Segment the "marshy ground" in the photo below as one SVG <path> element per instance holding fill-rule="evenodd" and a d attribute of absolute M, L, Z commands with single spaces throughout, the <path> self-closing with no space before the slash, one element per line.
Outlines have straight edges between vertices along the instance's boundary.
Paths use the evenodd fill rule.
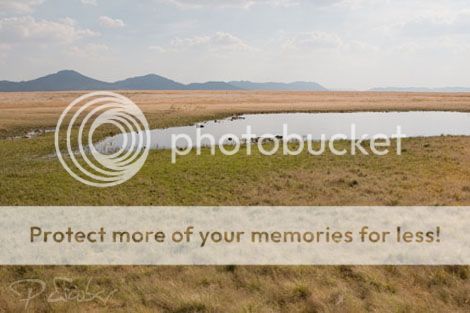
<path fill-rule="evenodd" d="M 0 93 L 0 198 L 0 205 L 321 205 L 470 205 L 470 137 L 409 138 L 403 142 L 403 153 L 400 157 L 393 153 L 386 156 L 337 156 L 327 153 L 321 156 L 314 156 L 304 153 L 298 156 L 247 156 L 243 153 L 231 156 L 192 153 L 179 158 L 176 164 L 171 164 L 170 151 L 152 151 L 144 167 L 133 179 L 117 187 L 99 190 L 78 183 L 64 171 L 54 154 L 53 134 L 47 133 L 32 139 L 5 139 L 31 130 L 53 128 L 62 109 L 80 93 Z M 181 267 L 134 266 L 130 267 L 66 266 L 9 266 L 0 268 L 0 312 L 22 312 L 25 306 L 7 287 L 18 279 L 37 278 L 52 284 L 53 277 L 70 277 L 84 289 L 89 278 L 93 277 L 95 286 L 118 291 L 105 306 L 95 301 L 88 303 L 48 303 L 46 293 L 30 304 L 31 312 L 206 312 L 470 312 L 470 268 L 450 266 L 322 266 L 276 267 L 269 266 Z M 443 110 L 470 111 L 470 94 L 333 93 L 233 92 L 124 92 L 143 109 L 152 128 L 184 125 L 204 120 L 244 113 L 281 111 L 286 112 L 420 110 Z"/>

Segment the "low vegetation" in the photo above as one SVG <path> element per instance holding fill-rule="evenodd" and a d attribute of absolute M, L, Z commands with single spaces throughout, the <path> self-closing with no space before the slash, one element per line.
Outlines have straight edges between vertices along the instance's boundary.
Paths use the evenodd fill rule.
<path fill-rule="evenodd" d="M 228 157 L 218 153 L 213 157 L 206 151 L 201 157 L 193 154 L 179 158 L 172 166 L 170 151 L 153 151 L 139 174 L 123 185 L 110 189 L 96 190 L 77 182 L 64 171 L 54 155 L 53 133 L 31 139 L 0 139 L 0 205 L 356 205 L 470 205 L 470 137 L 442 137 L 405 139 L 403 155 L 369 156 L 302 155 L 286 157 L 281 155 L 248 157 L 243 153 Z M 0 312 L 23 312 L 25 303 L 8 288 L 13 281 L 29 278 L 42 279 L 51 287 L 55 276 L 72 278 L 81 289 L 85 289 L 89 279 L 93 278 L 92 287 L 116 292 L 105 306 L 97 300 L 87 303 L 48 303 L 46 292 L 30 303 L 29 312 L 133 312 L 415 312 L 470 312 L 470 268 L 451 266 L 302 266 L 298 267 L 248 266 L 195 266 L 191 267 L 121 266 L 5 266 L 0 268 Z M 160 127 L 185 124 L 205 119 L 246 112 L 289 111 L 442 109 L 470 111 L 470 96 L 434 94 L 300 93 L 258 93 L 236 92 L 230 93 L 174 92 L 144 93 L 126 93 L 143 108 L 151 124 Z M 62 108 L 78 94 L 69 93 L 0 94 L 0 125 L 4 138 L 22 134 L 25 130 L 53 127 Z"/>

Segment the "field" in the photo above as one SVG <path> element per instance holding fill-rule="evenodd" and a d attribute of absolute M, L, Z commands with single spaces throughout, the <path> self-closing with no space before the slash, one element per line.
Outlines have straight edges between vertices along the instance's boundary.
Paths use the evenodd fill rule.
<path fill-rule="evenodd" d="M 316 158 L 305 153 L 298 156 L 248 157 L 241 153 L 231 157 L 207 154 L 182 156 L 175 165 L 170 164 L 170 151 L 153 151 L 137 176 L 121 186 L 99 191 L 81 184 L 69 177 L 54 156 L 53 134 L 49 133 L 32 139 L 19 138 L 29 130 L 54 128 L 58 117 L 64 107 L 81 93 L 0 93 L 0 205 L 391 205 L 470 205 L 470 137 L 442 137 L 405 139 L 403 156 L 335 156 L 328 153 Z M 94 284 L 116 293 L 105 306 L 97 302 L 49 304 L 44 294 L 30 304 L 30 311 L 47 312 L 79 311 L 102 312 L 396 312 L 470 312 L 470 268 L 450 266 L 437 267 L 357 266 L 252 267 L 248 266 L 202 267 L 85 267 L 81 266 L 53 267 L 14 266 L 0 268 L 0 312 L 23 311 L 24 304 L 7 288 L 12 281 L 28 278 L 39 278 L 51 283 L 54 276 L 74 278 L 83 289 L 91 276 Z M 249 112 L 294 112 L 428 110 L 470 111 L 470 94 L 357 93 L 347 92 L 304 93 L 270 92 L 123 92 L 141 107 L 152 127 L 167 127 Z"/>
<path fill-rule="evenodd" d="M 151 91 L 145 92 L 141 91 L 131 92 L 126 91 L 121 93 L 138 104 L 145 113 L 152 127 L 164 127 L 172 125 L 182 125 L 194 120 L 203 119 L 215 116 L 225 116 L 238 113 L 259 112 L 299 112 L 344 111 L 431 110 L 470 111 L 470 94 L 412 93 L 333 92 L 310 93 L 306 92 L 241 92 L 232 91 L 228 92 L 184 91 L 163 91 L 159 92 Z M 5 135 L 38 127 L 55 127 L 58 117 L 65 106 L 77 97 L 84 93 L 72 92 L 46 93 L 0 93 L 0 135 Z"/>

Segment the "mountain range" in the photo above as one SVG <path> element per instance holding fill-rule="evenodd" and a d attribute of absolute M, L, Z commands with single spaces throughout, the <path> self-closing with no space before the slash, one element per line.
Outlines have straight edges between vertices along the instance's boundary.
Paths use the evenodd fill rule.
<path fill-rule="evenodd" d="M 382 87 L 378 88 L 374 88 L 369 90 L 369 91 L 380 92 L 441 92 L 445 93 L 460 92 L 470 92 L 470 88 L 464 87 L 447 87 L 435 88 L 415 87 Z"/>
<path fill-rule="evenodd" d="M 218 81 L 212 81 L 201 83 L 196 83 L 184 84 L 164 77 L 156 74 L 150 74 L 143 76 L 134 77 L 114 82 L 107 82 L 91 78 L 72 70 L 64 70 L 56 73 L 44 76 L 33 80 L 17 82 L 7 81 L 0 81 L 0 92 L 64 91 L 87 90 L 254 90 L 277 91 L 329 91 L 324 86 L 314 82 L 304 82 L 300 81 L 291 83 L 269 82 L 233 81 L 226 82 Z M 379 92 L 470 92 L 470 88 L 464 87 L 449 87 L 435 88 L 413 87 L 381 87 L 370 89 L 368 91 Z"/>
<path fill-rule="evenodd" d="M 247 81 L 219 82 L 212 82 L 183 84 L 155 74 L 150 74 L 143 76 L 134 77 L 110 83 L 91 78 L 72 70 L 64 70 L 56 73 L 28 81 L 15 82 L 7 81 L 0 81 L 0 92 L 64 91 L 85 90 L 268 90 L 301 91 L 327 91 L 327 89 L 317 83 L 311 82 L 277 83 L 273 82 L 267 83 L 255 83 Z"/>

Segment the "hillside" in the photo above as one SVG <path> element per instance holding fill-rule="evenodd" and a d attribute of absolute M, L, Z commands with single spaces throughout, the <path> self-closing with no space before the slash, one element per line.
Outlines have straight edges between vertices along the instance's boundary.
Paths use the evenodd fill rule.
<path fill-rule="evenodd" d="M 258 90 L 301 91 L 326 91 L 327 89 L 317 83 L 309 82 L 279 83 L 255 83 L 247 81 L 231 82 L 210 81 L 203 83 L 191 83 L 186 85 L 156 74 L 151 74 L 129 78 L 111 83 L 94 79 L 72 70 L 64 70 L 56 73 L 28 81 L 15 82 L 9 81 L 0 81 L 0 92 L 28 92 L 51 91 L 99 90 Z"/>

